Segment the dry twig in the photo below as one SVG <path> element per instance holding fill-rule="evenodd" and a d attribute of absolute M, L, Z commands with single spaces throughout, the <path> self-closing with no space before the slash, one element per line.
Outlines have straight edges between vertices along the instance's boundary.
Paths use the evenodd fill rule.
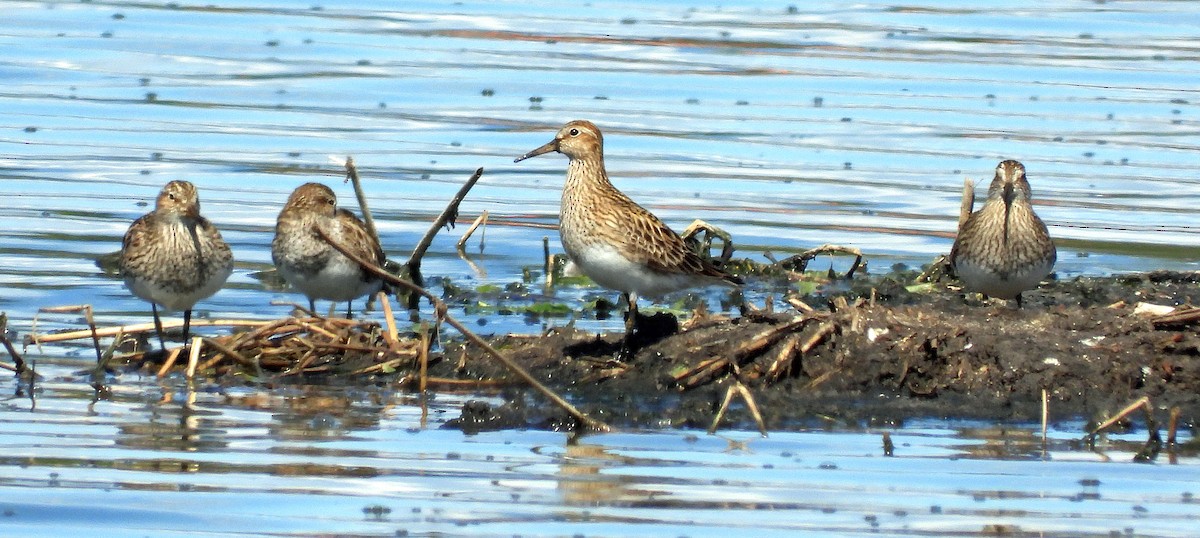
<path fill-rule="evenodd" d="M 477 229 L 481 226 L 485 227 L 481 233 L 480 248 L 481 252 L 484 248 L 486 231 L 486 225 L 489 213 L 485 209 L 475 220 L 472 224 L 464 233 L 457 244 L 457 249 L 461 252 L 465 251 L 465 246 L 467 242 Z"/>
<path fill-rule="evenodd" d="M 1121 420 L 1125 418 L 1130 414 L 1139 409 L 1145 409 L 1148 414 L 1150 411 L 1150 402 L 1148 396 L 1143 396 L 1127 406 L 1112 417 L 1097 426 L 1085 436 L 1085 440 L 1089 442 L 1093 440 L 1099 434 Z"/>
<path fill-rule="evenodd" d="M 445 227 L 452 227 L 458 213 L 459 206 L 469 191 L 481 177 L 483 173 L 483 168 L 478 168 L 462 187 L 434 222 L 415 248 L 411 256 L 405 264 L 411 282 L 419 287 L 423 287 L 423 279 L 420 272 L 420 262 L 439 230 Z M 409 308 L 416 309 L 415 295 L 410 301 Z"/>
<path fill-rule="evenodd" d="M 1200 322 L 1200 307 L 1191 307 L 1155 317 L 1151 319 L 1151 323 L 1157 328 L 1184 326 Z"/>
<path fill-rule="evenodd" d="M 89 335 L 91 336 L 97 357 L 97 364 L 103 363 L 103 358 L 99 343 L 99 337 L 97 333 L 97 328 L 94 321 L 93 310 L 91 304 L 39 308 L 38 313 L 63 313 L 80 312 L 84 313 L 86 322 L 89 327 Z M 33 324 L 36 329 L 37 318 L 36 315 Z"/>
<path fill-rule="evenodd" d="M 799 254 L 789 257 L 774 264 L 781 267 L 790 268 L 795 271 L 800 272 L 805 271 L 809 262 L 817 256 L 823 253 L 841 253 L 854 255 L 855 259 L 850 268 L 845 274 L 844 278 L 848 279 L 853 277 L 854 273 L 862 266 L 862 261 L 863 255 L 860 249 L 852 247 L 847 247 L 829 244 L 825 244 L 818 247 L 811 249 Z"/>
<path fill-rule="evenodd" d="M 352 183 L 363 217 L 364 223 L 371 237 L 375 239 L 376 243 L 380 244 L 379 237 L 363 190 L 361 184 L 360 178 L 352 157 L 346 157 L 345 166 L 347 173 L 347 179 Z"/>
<path fill-rule="evenodd" d="M 731 234 L 700 219 L 696 219 L 684 229 L 680 236 L 685 242 L 694 243 L 698 246 L 699 252 L 706 259 L 711 258 L 710 252 L 714 237 L 722 240 L 722 249 L 720 254 L 717 258 L 723 263 L 728 263 L 734 251 L 734 247 Z M 702 239 L 696 238 L 702 233 L 704 234 Z"/>
<path fill-rule="evenodd" d="M 38 334 L 34 332 L 25 339 L 36 345 L 47 343 L 75 340 L 88 337 L 93 335 L 91 329 L 58 333 L 46 334 Z M 259 327 L 275 323 L 275 321 L 247 320 L 217 319 L 211 320 L 193 319 L 190 327 Z M 95 337 L 113 337 L 123 333 L 130 334 L 153 331 L 154 327 L 153 323 L 142 323 L 113 327 L 99 328 L 95 329 Z M 163 320 L 162 325 L 165 330 L 171 328 L 182 327 L 182 320 L 170 321 Z"/>
<path fill-rule="evenodd" d="M 753 396 L 747 388 L 739 381 L 735 379 L 732 384 L 728 387 L 720 407 L 708 432 L 710 435 L 715 433 L 730 404 L 735 394 L 741 396 L 746 403 L 747 407 L 755 421 L 762 436 L 767 437 L 767 431 L 764 420 L 761 414 Z"/>

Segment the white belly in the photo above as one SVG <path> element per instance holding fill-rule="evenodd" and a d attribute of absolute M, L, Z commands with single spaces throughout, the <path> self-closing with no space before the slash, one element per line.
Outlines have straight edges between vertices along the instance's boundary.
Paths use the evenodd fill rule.
<path fill-rule="evenodd" d="M 284 264 L 278 267 L 280 274 L 293 286 L 310 298 L 330 300 L 339 302 L 348 301 L 379 291 L 382 285 L 379 279 L 362 280 L 362 270 L 356 263 L 341 255 L 331 257 L 329 263 L 318 272 L 311 274 L 290 271 Z"/>
<path fill-rule="evenodd" d="M 635 263 L 621 255 L 615 247 L 599 244 L 593 244 L 573 252 L 568 252 L 572 260 L 584 274 L 603 287 L 628 293 L 634 293 L 642 297 L 657 297 L 679 290 L 715 282 L 711 279 L 696 275 L 673 273 L 663 273 L 652 270 L 641 264 Z"/>
<path fill-rule="evenodd" d="M 231 266 L 215 274 L 200 286 L 190 290 L 180 290 L 173 287 L 166 287 L 149 279 L 138 278 L 128 275 L 124 278 L 127 288 L 136 296 L 144 300 L 158 304 L 168 311 L 181 311 L 190 310 L 200 300 L 211 296 L 221 289 L 233 270 Z"/>
<path fill-rule="evenodd" d="M 1028 269 L 1003 276 L 985 267 L 960 259 L 956 265 L 955 269 L 958 276 L 968 289 L 982 293 L 992 297 L 1003 299 L 1012 299 L 1022 292 L 1036 288 L 1042 279 L 1050 273 L 1053 267 L 1053 262 L 1044 263 L 1029 267 Z"/>

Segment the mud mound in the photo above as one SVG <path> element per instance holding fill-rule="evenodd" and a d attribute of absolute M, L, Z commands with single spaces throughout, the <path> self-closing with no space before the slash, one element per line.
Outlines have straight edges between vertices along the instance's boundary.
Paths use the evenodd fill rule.
<path fill-rule="evenodd" d="M 692 319 L 681 332 L 661 320 L 641 329 L 648 340 L 634 356 L 617 362 L 620 334 L 598 335 L 565 328 L 536 337 L 510 336 L 495 339 L 495 345 L 524 365 L 539 379 L 590 414 L 612 424 L 630 427 L 709 427 L 731 383 L 742 383 L 753 395 L 770 429 L 789 429 L 834 420 L 854 423 L 895 422 L 915 417 L 940 417 L 1035 420 L 1041 415 L 1042 390 L 1047 392 L 1052 420 L 1106 415 L 1139 397 L 1148 396 L 1157 408 L 1181 407 L 1185 423 L 1194 423 L 1200 408 L 1200 343 L 1194 318 L 1180 321 L 1143 313 L 1138 304 L 1191 305 L 1200 293 L 1196 274 L 1152 273 L 1143 275 L 1055 282 L 1028 296 L 1024 308 L 965 295 L 944 287 L 921 293 L 875 291 L 875 299 L 854 293 L 826 298 L 829 306 L 812 312 L 750 313 L 735 319 Z M 535 427 L 562 427 L 571 421 L 518 389 L 509 389 L 507 404 L 496 410 L 478 403 L 460 427 L 488 428 L 478 408 L 505 418 L 497 424 L 507 427 L 522 422 Z M 492 379 L 507 375 L 468 344 L 446 350 L 446 355 L 466 358 L 439 363 L 440 374 Z M 738 427 L 754 427 L 744 406 L 735 405 L 725 419 Z"/>

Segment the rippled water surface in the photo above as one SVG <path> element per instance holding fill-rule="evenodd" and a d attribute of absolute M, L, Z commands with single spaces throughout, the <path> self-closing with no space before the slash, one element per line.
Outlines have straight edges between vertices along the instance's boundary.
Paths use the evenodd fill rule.
<path fill-rule="evenodd" d="M 431 402 L 380 387 L 260 389 L 120 380 L 107 400 L 94 401 L 85 380 L 71 377 L 69 366 L 50 362 L 40 370 L 56 380 L 39 386 L 35 399 L 14 396 L 0 404 L 0 532 L 7 536 L 65 536 L 100 530 L 106 536 L 230 535 L 477 536 L 734 536 L 813 534 L 823 536 L 936 536 L 1028 532 L 1046 536 L 1192 536 L 1200 520 L 1200 457 L 1164 453 L 1155 464 L 1132 463 L 1145 432 L 1110 437 L 1091 452 L 1078 445 L 1080 423 L 1053 430 L 1045 446 L 1032 428 L 1005 428 L 974 424 L 911 423 L 901 428 L 773 432 L 769 438 L 735 430 L 716 437 L 688 431 L 626 432 L 571 438 L 565 434 L 540 431 L 503 431 L 470 435 L 440 427 L 465 400 L 461 395 L 439 394 Z M 896 455 L 884 456 L 882 434 L 890 431 Z"/>
<path fill-rule="evenodd" d="M 198 305 L 198 316 L 272 318 L 286 314 L 294 294 L 266 288 L 253 274 L 269 267 L 273 221 L 289 191 L 305 181 L 325 181 L 353 208 L 341 163 L 351 154 L 359 165 L 386 250 L 401 261 L 472 170 L 486 169 L 462 207 L 461 224 L 488 210 L 485 248 L 468 247 L 477 271 L 453 251 L 462 226 L 437 238 L 424 265 L 426 276 L 469 287 L 522 281 L 524 269 L 541 270 L 543 236 L 557 251 L 556 214 L 566 159 L 554 154 L 514 165 L 512 158 L 545 143 L 567 119 L 591 119 L 604 130 L 608 168 L 616 184 L 678 229 L 699 217 L 732 233 L 741 256 L 784 255 L 828 242 L 860 247 L 876 272 L 898 263 L 917 266 L 950 249 L 963 180 L 986 181 L 998 160 L 1014 157 L 1026 163 L 1039 212 L 1059 244 L 1059 277 L 1152 269 L 1196 269 L 1200 10 L 1190 2 L 1069 2 L 763 3 L 606 2 L 288 3 L 263 2 L 0 2 L 0 305 L 17 337 L 29 332 L 39 307 L 91 303 L 102 326 L 149 318 L 146 306 L 96 265 L 169 179 L 187 179 L 199 187 L 204 210 L 233 246 L 238 265 L 225 290 Z M 57 536 L 102 522 L 113 535 L 277 533 L 532 535 L 692 536 L 794 533 L 939 535 L 1017 529 L 1055 535 L 1190 535 L 1196 524 L 1196 459 L 1134 466 L 1128 446 L 1098 455 L 1067 444 L 1080 427 L 1059 433 L 1047 454 L 1022 431 L 997 432 L 941 424 L 895 430 L 898 458 L 882 458 L 878 431 L 730 434 L 732 440 L 674 431 L 589 436 L 574 444 L 551 432 L 501 432 L 471 436 L 435 428 L 468 396 L 440 395 L 428 405 L 428 428 L 414 397 L 373 386 L 351 391 L 307 387 L 281 391 L 200 387 L 121 376 L 110 399 L 93 403 L 86 377 L 74 376 L 88 350 L 47 347 L 37 404 L 19 395 L 0 409 L 0 534 Z M 480 318 L 496 331 L 537 331 L 547 320 Z M 80 326 L 79 315 L 41 315 L 41 330 Z M 568 289 L 557 293 L 571 304 L 598 292 Z M 592 328 L 615 327 L 618 321 L 580 320 Z"/>

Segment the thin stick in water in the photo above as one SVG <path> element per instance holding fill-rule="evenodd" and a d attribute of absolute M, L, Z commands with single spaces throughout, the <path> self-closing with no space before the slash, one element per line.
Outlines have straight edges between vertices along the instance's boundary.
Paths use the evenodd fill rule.
<path fill-rule="evenodd" d="M 201 352 L 203 337 L 199 336 L 193 336 L 187 365 L 185 372 L 185 378 L 190 380 L 194 377 Z"/>
<path fill-rule="evenodd" d="M 466 231 L 457 243 L 457 249 L 464 252 L 466 243 L 477 229 L 483 224 L 485 230 L 481 231 L 480 248 L 480 252 L 484 249 L 486 229 L 486 225 L 489 213 L 485 209 L 475 220 L 473 223 Z"/>
<path fill-rule="evenodd" d="M 452 226 L 457 216 L 459 206 L 469 191 L 481 177 L 483 173 L 483 168 L 478 168 L 474 173 L 460 189 L 438 217 L 431 225 L 425 235 L 417 245 L 409 259 L 405 264 L 412 282 L 419 286 L 423 286 L 423 280 L 420 275 L 420 262 L 439 230 L 444 227 Z"/>
<path fill-rule="evenodd" d="M 347 157 L 345 164 L 347 175 L 347 179 L 352 183 L 363 218 L 366 227 L 371 236 L 379 244 L 379 237 L 363 190 L 361 184 L 360 178 L 352 157 Z"/>

